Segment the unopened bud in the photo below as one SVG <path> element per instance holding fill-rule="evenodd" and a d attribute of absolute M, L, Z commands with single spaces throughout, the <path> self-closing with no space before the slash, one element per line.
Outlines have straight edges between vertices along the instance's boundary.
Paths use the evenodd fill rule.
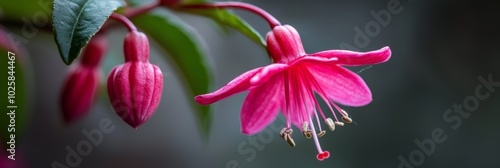
<path fill-rule="evenodd" d="M 63 85 L 60 100 L 63 117 L 66 123 L 71 123 L 81 118 L 87 114 L 92 106 L 98 92 L 100 77 L 101 79 L 101 70 L 99 65 L 107 50 L 108 45 L 105 37 L 101 35 L 95 35 L 84 49 L 79 62 L 75 63 L 69 72 Z"/>
<path fill-rule="evenodd" d="M 99 69 L 84 67 L 80 65 L 76 65 L 69 73 L 65 82 L 63 86 L 62 93 L 60 98 L 60 102 L 62 109 L 63 115 L 65 122 L 69 124 L 81 118 L 86 115 L 89 111 L 93 104 L 98 91 L 99 81 L 101 73 Z"/>
<path fill-rule="evenodd" d="M 161 70 L 155 65 L 149 63 L 149 43 L 147 38 L 142 32 L 130 32 L 126 37 L 124 46 L 126 61 L 126 63 L 115 67 L 110 73 L 108 79 L 108 95 L 115 111 L 126 123 L 135 128 L 147 121 L 156 110 L 160 102 L 163 85 L 163 76 Z"/>

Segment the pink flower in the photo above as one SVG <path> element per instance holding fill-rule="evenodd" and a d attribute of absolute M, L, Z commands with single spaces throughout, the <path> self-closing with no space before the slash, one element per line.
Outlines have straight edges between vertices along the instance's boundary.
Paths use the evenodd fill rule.
<path fill-rule="evenodd" d="M 99 83 L 101 76 L 101 70 L 99 65 L 107 50 L 107 39 L 102 35 L 96 35 L 91 40 L 82 53 L 81 59 L 69 72 L 62 89 L 60 100 L 64 119 L 66 123 L 71 123 L 85 116 L 89 111 L 94 101 L 97 96 Z"/>
<path fill-rule="evenodd" d="M 336 112 L 342 116 L 342 120 L 347 123 L 352 122 L 347 113 L 339 107 L 336 103 L 348 106 L 361 106 L 366 105 L 372 101 L 371 91 L 361 77 L 340 65 L 353 66 L 370 65 L 385 62 L 390 58 L 391 52 L 388 46 L 378 50 L 367 52 L 358 52 L 342 50 L 329 50 L 311 54 L 305 53 L 299 34 L 294 28 L 288 25 L 274 27 L 266 36 L 267 44 L 267 49 L 274 62 L 270 65 L 253 69 L 242 74 L 215 92 L 196 96 L 194 100 L 201 104 L 210 104 L 237 93 L 247 90 L 250 90 L 243 104 L 240 117 L 241 121 L 241 129 L 244 134 L 252 135 L 259 132 L 275 120 L 280 110 L 287 120 L 286 127 L 279 133 L 290 145 L 296 146 L 291 136 L 292 132 L 291 125 L 296 125 L 308 139 L 312 137 L 318 150 L 317 159 L 322 161 L 330 156 L 329 152 L 322 150 L 318 138 L 325 134 L 320 123 L 320 119 L 324 120 L 326 125 L 333 131 L 336 125 L 343 126 L 343 122 L 339 121 Z M 327 117 L 320 107 L 314 93 L 318 94 L 322 100 L 326 102 L 334 117 L 335 121 Z"/>
<path fill-rule="evenodd" d="M 134 128 L 138 127 L 147 121 L 153 114 L 156 110 L 160 102 L 163 85 L 163 76 L 161 70 L 155 65 L 149 63 L 149 44 L 148 39 L 144 33 L 133 31 L 126 36 L 124 44 L 125 56 L 126 63 L 115 67 L 110 72 L 107 85 L 108 89 L 108 94 L 114 110 L 124 121 Z"/>

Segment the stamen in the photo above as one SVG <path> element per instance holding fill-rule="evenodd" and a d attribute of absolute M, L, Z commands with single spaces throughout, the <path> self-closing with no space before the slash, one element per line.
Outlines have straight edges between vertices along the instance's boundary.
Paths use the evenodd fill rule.
<path fill-rule="evenodd" d="M 344 116 L 349 116 L 347 112 L 334 103 L 335 102 L 330 101 L 330 102 L 335 108 L 336 110 L 337 108 L 337 112 L 338 110 L 340 114 Z"/>
<path fill-rule="evenodd" d="M 321 137 L 325 135 L 326 133 L 326 131 L 325 130 L 321 130 L 317 135 L 319 136 L 317 137 Z"/>
<path fill-rule="evenodd" d="M 328 99 L 324 97 L 320 94 L 320 96 L 327 105 L 330 110 L 334 116 L 335 120 L 338 121 L 337 115 L 336 115 L 334 110 L 333 109 L 331 105 L 334 105 L 336 108 L 336 105 L 332 102 L 328 100 Z"/>
<path fill-rule="evenodd" d="M 291 147 L 295 147 L 296 145 L 290 134 L 286 134 L 285 136 L 286 138 L 285 139 Z"/>
<path fill-rule="evenodd" d="M 310 139 L 312 135 L 312 133 L 309 129 L 309 127 L 308 122 L 304 122 L 302 126 L 302 130 L 304 135 L 307 139 Z"/>
<path fill-rule="evenodd" d="M 312 131 L 306 131 L 305 133 L 304 131 L 304 136 L 308 139 L 310 139 L 312 136 Z"/>
<path fill-rule="evenodd" d="M 319 130 L 322 130 L 320 121 L 318 116 L 317 111 L 314 111 L 315 116 L 317 123 L 317 124 L 319 128 Z M 314 99 L 316 103 L 317 104 L 318 104 L 316 100 Z M 320 112 L 322 113 L 321 110 Z M 323 117 L 324 119 L 324 116 Z"/>
<path fill-rule="evenodd" d="M 322 149 L 317 136 L 316 134 L 313 134 L 313 139 L 314 141 L 319 154 L 321 154 L 321 159 L 318 157 L 318 160 L 321 160 L 325 159 L 329 157 L 329 152 L 328 155 L 323 154 L 327 151 L 324 152 Z M 313 132 L 316 132 L 314 126 L 309 127 L 311 128 Z M 311 117 L 309 117 L 309 120 L 312 124 L 312 120 Z M 320 155 L 316 155 L 318 156 Z"/>
<path fill-rule="evenodd" d="M 326 118 L 322 110 L 322 109 L 319 104 L 317 100 L 315 98 L 316 107 L 317 111 L 318 109 L 323 119 L 327 119 Z"/>
<path fill-rule="evenodd" d="M 339 107 L 340 111 L 339 111 L 343 116 L 347 116 L 348 117 L 349 116 L 347 112 L 344 110 L 340 108 Z"/>
<path fill-rule="evenodd" d="M 352 123 L 352 119 L 347 116 L 343 116 L 342 119 L 344 122 L 350 124 L 348 123 Z"/>
<path fill-rule="evenodd" d="M 316 92 L 318 92 L 321 98 L 326 104 L 334 116 L 335 120 L 338 121 L 338 119 L 331 105 L 334 105 L 336 109 L 339 106 L 335 106 L 337 105 L 331 101 L 326 97 L 323 95 L 327 95 L 326 94 L 320 86 L 315 79 L 316 78 L 312 76 L 311 71 L 310 73 L 308 69 L 306 69 L 307 75 L 304 76 L 308 77 L 307 80 L 310 80 L 315 89 Z M 320 109 L 321 114 L 323 118 L 324 119 L 326 120 L 324 115 L 316 100 L 316 107 L 317 105 L 319 110 Z M 319 123 L 318 125 L 320 125 Z"/>
<path fill-rule="evenodd" d="M 344 123 L 342 122 L 336 121 L 333 123 L 337 126 L 344 126 Z"/>
<path fill-rule="evenodd" d="M 284 74 L 284 78 L 285 84 L 284 82 L 285 96 L 285 107 L 284 111 L 288 112 L 287 113 L 286 119 L 286 126 L 287 128 L 291 128 L 291 112 L 290 103 L 291 103 L 289 99 L 290 95 L 289 90 L 289 84 L 285 81 L 288 81 L 288 73 L 286 73 Z"/>
<path fill-rule="evenodd" d="M 287 130 L 286 126 L 285 128 L 282 129 L 279 134 L 281 136 L 279 137 L 285 138 L 285 133 Z"/>
<path fill-rule="evenodd" d="M 308 123 L 309 122 L 304 122 L 302 126 L 302 131 L 304 131 L 304 132 L 309 130 Z"/>
<path fill-rule="evenodd" d="M 326 124 L 332 132 L 333 131 L 335 130 L 335 125 L 332 119 L 331 118 L 327 118 L 325 121 Z"/>
<path fill-rule="evenodd" d="M 286 127 L 284 128 L 280 131 L 280 135 L 290 146 L 295 147 L 295 143 L 293 139 L 291 137 L 292 132 L 293 134 L 293 130 L 289 128 Z"/>

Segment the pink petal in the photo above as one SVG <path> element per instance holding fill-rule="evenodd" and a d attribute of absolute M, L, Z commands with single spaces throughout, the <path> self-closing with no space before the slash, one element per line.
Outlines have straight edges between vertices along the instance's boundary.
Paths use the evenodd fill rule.
<path fill-rule="evenodd" d="M 338 58 L 334 57 L 330 58 L 319 57 L 315 56 L 311 56 L 305 55 L 307 56 L 303 56 L 297 59 L 292 62 L 289 63 L 291 67 L 292 66 L 297 65 L 303 63 L 312 63 L 314 64 L 318 62 L 322 62 L 326 63 L 331 62 L 335 62 L 335 64 L 338 64 Z"/>
<path fill-rule="evenodd" d="M 286 83 L 284 85 L 284 95 L 286 98 L 282 104 L 281 110 L 286 119 L 302 131 L 302 125 L 305 121 L 309 122 L 308 119 L 313 113 L 316 103 L 313 91 L 314 84 L 310 83 L 315 81 L 306 66 L 309 64 L 301 64 L 300 67 L 294 68 L 287 71 L 284 78 Z"/>
<path fill-rule="evenodd" d="M 287 69 L 288 67 L 288 65 L 287 64 L 275 63 L 264 67 L 259 73 L 256 73 L 254 77 L 252 77 L 250 81 L 253 86 L 255 86 L 260 85 L 267 81 L 276 74 L 277 74 Z"/>
<path fill-rule="evenodd" d="M 205 105 L 213 103 L 227 97 L 232 95 L 246 90 L 250 88 L 251 87 L 250 83 L 250 79 L 256 75 L 263 67 L 259 67 L 246 72 L 237 77 L 221 88 L 211 93 L 196 96 L 194 100 L 200 104 Z"/>
<path fill-rule="evenodd" d="M 358 52 L 346 50 L 329 50 L 316 53 L 309 55 L 327 58 L 331 58 L 335 57 L 338 58 L 338 64 L 345 65 L 355 66 L 364 65 L 376 64 L 385 62 L 390 58 L 391 54 L 391 52 L 390 48 L 386 46 L 378 50 L 371 51 L 367 52 Z"/>
<path fill-rule="evenodd" d="M 333 101 L 344 105 L 351 106 L 362 106 L 367 104 L 372 101 L 372 95 L 370 90 L 362 78 L 357 75 L 349 70 L 337 65 L 329 63 L 317 63 L 315 64 L 308 64 L 308 68 L 315 79 L 317 86 L 314 87 L 316 92 L 331 99 Z"/>
<path fill-rule="evenodd" d="M 204 105 L 213 103 L 227 97 L 232 95 L 246 90 L 251 89 L 264 83 L 268 81 L 272 77 L 281 72 L 287 69 L 288 65 L 279 63 L 275 63 L 264 67 L 260 67 L 246 72 L 237 77 L 227 84 L 218 90 L 214 92 L 202 95 L 195 96 L 195 101 L 199 103 Z"/>
<path fill-rule="evenodd" d="M 283 90 L 283 78 L 280 76 L 275 76 L 268 81 L 264 84 L 256 87 L 250 91 L 246 98 L 244 102 L 240 116 L 241 122 L 241 131 L 245 134 L 252 135 L 259 132 L 271 123 L 272 123 L 278 114 L 278 110 L 282 103 L 284 99 Z"/>

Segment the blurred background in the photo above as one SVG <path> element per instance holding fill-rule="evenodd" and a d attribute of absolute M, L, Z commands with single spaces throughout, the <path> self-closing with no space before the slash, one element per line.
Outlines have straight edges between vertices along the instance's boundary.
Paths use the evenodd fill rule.
<path fill-rule="evenodd" d="M 165 75 L 162 101 L 159 108 L 149 121 L 136 130 L 127 125 L 112 110 L 104 91 L 87 117 L 69 126 L 64 125 L 58 103 L 59 93 L 68 68 L 61 60 L 52 33 L 43 29 L 24 42 L 27 53 L 25 57 L 28 86 L 25 125 L 16 146 L 16 159 L 28 167 L 53 167 L 56 162 L 69 167 L 66 160 L 69 148 L 76 149 L 78 144 L 88 140 L 82 132 L 98 129 L 101 121 L 110 121 L 115 128 L 112 132 L 103 135 L 102 143 L 92 147 L 90 154 L 82 157 L 77 167 L 88 168 L 120 167 L 125 168 L 198 167 L 248 168 L 253 167 L 489 167 L 500 167 L 500 121 L 500 88 L 495 86 L 488 88 L 480 79 L 500 82 L 500 55 L 498 49 L 500 45 L 499 4 L 492 1 L 355 0 L 318 1 L 280 0 L 246 0 L 245 2 L 259 6 L 271 13 L 283 23 L 292 25 L 300 32 L 305 49 L 309 53 L 331 49 L 345 48 L 363 51 L 375 50 L 390 45 L 393 57 L 386 63 L 372 66 L 359 73 L 373 92 L 373 103 L 363 107 L 345 107 L 355 122 L 328 133 L 320 139 L 323 148 L 330 151 L 332 157 L 322 162 L 316 160 L 316 151 L 313 141 L 305 139 L 297 131 L 294 135 L 297 146 L 293 149 L 270 127 L 252 137 L 240 134 L 239 112 L 246 93 L 239 94 L 213 104 L 213 124 L 208 138 L 203 138 L 193 110 L 170 60 L 164 59 L 162 50 L 152 41 L 151 61 L 159 66 Z M 193 27 L 202 43 L 213 68 L 213 91 L 245 71 L 271 63 L 265 50 L 244 36 L 234 31 L 228 35 L 219 29 L 210 19 L 179 13 L 180 18 Z M 121 27 L 107 35 L 112 43 L 104 64 L 104 74 L 108 74 L 110 69 L 122 61 L 122 43 L 126 31 Z M 264 36 L 269 30 L 268 25 L 260 18 L 247 12 L 235 11 Z M 2 7 L 0 5 L 0 20 L 10 33 L 22 36 L 22 27 L 1 19 Z M 483 100 L 475 99 L 478 86 L 482 86 L 481 94 L 489 93 L 489 97 Z M 470 114 L 465 117 L 453 111 L 454 106 L 466 106 L 463 111 Z M 390 17 L 381 22 L 377 15 L 389 11 Z M 279 118 L 272 126 L 281 129 L 284 124 Z M 357 72 L 367 67 L 348 67 Z M 440 136 L 441 143 L 432 139 Z M 368 37 L 363 40 L 359 36 Z"/>

